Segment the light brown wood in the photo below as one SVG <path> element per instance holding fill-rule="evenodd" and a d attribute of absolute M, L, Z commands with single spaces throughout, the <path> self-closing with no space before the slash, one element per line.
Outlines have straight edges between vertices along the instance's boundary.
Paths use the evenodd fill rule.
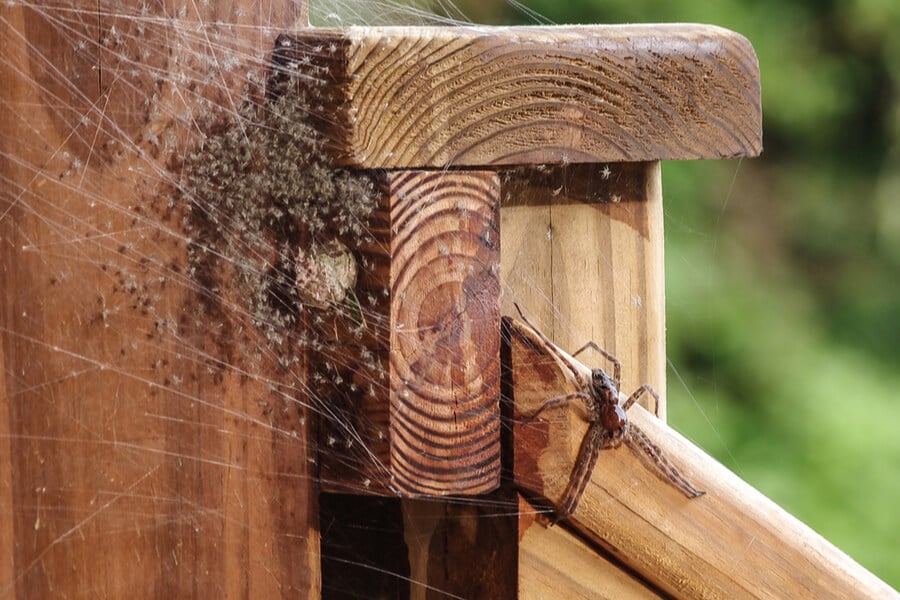
<path fill-rule="evenodd" d="M 619 358 L 623 365 L 623 390 L 632 390 L 648 382 L 664 396 L 665 389 L 663 247 L 661 183 L 659 163 L 585 165 L 512 171 L 504 180 L 501 216 L 503 295 L 501 307 L 504 315 L 516 315 L 515 303 L 552 339 L 563 347 L 575 349 L 592 340 Z M 607 366 L 603 358 L 591 352 L 587 356 L 601 366 Z M 660 403 L 660 415 L 665 415 L 664 402 Z"/>
<path fill-rule="evenodd" d="M 0 271 L 2 362 L 0 388 L 0 596 L 5 598 L 190 597 L 315 597 L 320 589 L 316 496 L 308 448 L 310 419 L 300 399 L 306 370 L 303 357 L 288 370 L 239 352 L 261 340 L 240 313 L 228 310 L 237 292 L 227 284 L 214 292 L 226 311 L 204 321 L 197 313 L 213 292 L 188 272 L 182 215 L 167 208 L 171 191 L 157 187 L 158 180 L 176 181 L 178 172 L 167 170 L 194 142 L 205 113 L 223 107 L 229 112 L 249 69 L 258 74 L 277 32 L 294 22 L 294 2 L 193 3 L 175 15 L 159 2 L 120 12 L 94 2 L 60 3 L 5 3 L 0 9 L 0 45 L 3 49 L 0 94 Z M 239 340 L 237 326 L 249 325 Z"/>
<path fill-rule="evenodd" d="M 647 381 L 660 390 L 665 389 L 662 205 L 659 163 L 577 165 L 513 170 L 503 179 L 501 216 L 502 246 L 503 315 L 517 315 L 514 302 L 550 337 L 566 348 L 577 348 L 592 339 L 618 356 L 623 365 L 623 388 L 629 390 Z M 557 533 L 538 534 L 545 524 L 535 522 L 526 509 L 519 517 L 519 530 L 524 532 L 517 545 L 519 591 L 523 597 L 540 590 L 546 581 L 560 581 L 560 597 L 578 597 L 581 583 L 559 576 L 569 568 L 555 560 L 539 561 L 533 557 L 546 556 L 546 540 L 569 549 L 584 548 L 568 537 L 559 541 Z M 559 481 L 565 482 L 571 467 L 568 445 L 558 443 L 556 459 L 548 449 L 546 463 L 559 471 Z M 599 366 L 608 366 L 602 358 L 589 352 L 588 358 Z M 514 468 L 519 470 L 517 449 L 510 448 Z M 616 586 L 619 578 L 605 578 L 609 586 Z M 603 564 L 600 573 L 607 571 L 610 565 Z M 615 587 L 617 593 L 631 589 Z M 601 560 L 591 556 L 580 560 Z"/>
<path fill-rule="evenodd" d="M 687 478 L 707 495 L 690 500 L 653 472 L 627 448 L 602 451 L 596 468 L 576 511 L 568 521 L 581 535 L 607 550 L 665 593 L 681 598 L 897 598 L 895 591 L 639 406 L 634 406 L 629 413 L 632 425 L 641 428 Z M 515 479 L 519 487 L 554 504 L 559 501 L 587 427 L 582 411 L 574 407 L 548 410 L 540 422 L 526 423 L 518 421 L 514 427 Z M 543 353 L 527 325 L 511 323 L 513 395 L 518 415 L 530 413 L 547 400 L 575 389 L 563 366 Z M 578 365 L 584 376 L 590 376 L 589 368 Z"/>
<path fill-rule="evenodd" d="M 546 520 L 542 522 L 534 518 L 534 509 L 525 499 L 520 499 L 520 525 L 519 600 L 551 598 L 562 600 L 582 599 L 587 600 L 620 600 L 658 598 L 662 596 L 608 557 L 601 554 L 563 527 L 547 527 Z"/>
<path fill-rule="evenodd" d="M 344 341 L 345 382 L 362 390 L 359 394 L 348 388 L 328 397 L 329 410 L 343 416 L 339 419 L 324 419 L 321 438 L 322 481 L 326 489 L 363 493 L 390 493 L 408 495 L 478 494 L 496 489 L 500 478 L 499 337 L 500 254 L 499 249 L 499 180 L 494 172 L 463 172 L 401 171 L 387 174 L 382 209 L 369 222 L 376 239 L 359 247 L 366 268 L 358 289 L 366 320 L 364 336 Z"/>
<path fill-rule="evenodd" d="M 399 168 L 622 161 L 753 156 L 761 151 L 761 122 L 758 62 L 747 39 L 728 30 L 706 25 L 633 25 L 537 28 L 441 27 L 316 29 L 294 32 L 281 38 L 276 59 L 288 72 L 305 72 L 308 86 L 320 88 L 322 107 L 314 108 L 328 128 L 335 159 L 342 164 L 374 168 Z"/>

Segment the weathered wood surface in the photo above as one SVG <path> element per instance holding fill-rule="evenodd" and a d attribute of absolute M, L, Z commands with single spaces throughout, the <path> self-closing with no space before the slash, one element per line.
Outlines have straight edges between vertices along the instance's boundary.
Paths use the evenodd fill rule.
<path fill-rule="evenodd" d="M 229 110 L 248 69 L 260 69 L 277 33 L 294 23 L 294 1 L 189 4 L 184 12 L 169 13 L 163 3 L 146 3 L 143 11 L 105 2 L 5 3 L 0 7 L 0 180 L 0 357 L 0 598 L 316 597 L 319 591 L 317 496 L 306 446 L 309 436 L 306 408 L 296 401 L 305 378 L 303 358 L 288 371 L 265 362 L 254 365 L 240 349 L 256 340 L 250 327 L 238 341 L 233 288 L 218 289 L 224 313 L 216 319 L 194 321 L 211 291 L 186 276 L 186 236 L 156 182 L 174 178 L 166 162 L 190 147 L 198 119 L 218 105 Z"/>
<path fill-rule="evenodd" d="M 296 69 L 312 74 L 310 85 L 322 88 L 323 105 L 317 109 L 329 129 L 335 161 L 352 166 L 402 168 L 586 162 L 590 163 L 754 156 L 761 151 L 760 87 L 757 60 L 749 41 L 736 33 L 708 25 L 632 25 L 539 28 L 440 27 L 319 29 L 301 30 L 280 37 L 275 60 L 290 72 Z"/>
<path fill-rule="evenodd" d="M 320 441 L 323 487 L 336 491 L 414 495 L 478 494 L 496 489 L 500 479 L 499 336 L 500 314 L 499 179 L 495 172 L 464 172 L 400 171 L 387 174 L 382 209 L 369 221 L 375 240 L 358 248 L 366 267 L 357 290 L 366 320 L 361 339 L 348 339 L 344 345 L 347 389 L 324 400 L 339 418 L 323 419 Z M 380 373 L 387 373 L 386 386 Z"/>
<path fill-rule="evenodd" d="M 639 406 L 634 406 L 628 416 L 705 495 L 691 500 L 658 476 L 625 447 L 603 451 L 578 508 L 568 522 L 582 535 L 605 549 L 661 590 L 678 598 L 897 598 L 895 591 Z M 547 410 L 538 422 L 523 422 L 521 415 L 530 414 L 547 400 L 576 389 L 562 366 L 544 353 L 527 324 L 511 322 L 513 396 L 518 420 L 513 427 L 515 480 L 520 488 L 555 505 L 561 497 L 587 426 L 577 402 L 568 408 Z M 591 376 L 588 367 L 579 365 L 585 377 Z"/>
<path fill-rule="evenodd" d="M 627 390 L 647 381 L 663 392 L 665 385 L 662 201 L 659 163 L 593 164 L 514 170 L 503 179 L 501 204 L 503 315 L 516 315 L 515 301 L 544 332 L 563 347 L 577 348 L 591 339 L 618 356 L 624 366 L 623 387 Z M 594 556 L 596 549 L 583 544 L 561 527 L 545 531 L 546 521 L 535 520 L 532 509 L 523 509 L 518 516 L 520 538 L 516 546 L 519 597 L 537 597 L 551 585 L 554 598 L 591 597 L 594 574 L 574 571 L 565 564 L 571 561 L 588 561 L 605 577 L 596 595 L 608 590 L 611 597 L 654 597 L 655 588 L 634 577 L 615 573 L 617 568 L 627 570 L 614 550 L 604 557 Z M 571 464 L 557 464 L 563 478 L 568 477 Z M 567 445 L 558 463 L 565 463 L 569 458 Z M 554 554 L 547 558 L 547 544 L 554 548 Z M 557 560 L 556 553 L 566 557 L 566 563 Z M 507 407 L 507 417 L 513 418 L 512 407 Z M 513 388 L 503 394 L 512 398 Z M 516 449 L 508 448 L 511 460 Z"/>

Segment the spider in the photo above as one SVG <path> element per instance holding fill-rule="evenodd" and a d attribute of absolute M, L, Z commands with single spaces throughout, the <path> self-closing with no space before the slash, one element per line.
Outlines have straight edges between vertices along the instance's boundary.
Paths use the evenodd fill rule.
<path fill-rule="evenodd" d="M 568 483 L 561 501 L 562 507 L 556 511 L 558 518 L 566 518 L 574 513 L 597 462 L 600 450 L 617 448 L 624 443 L 661 478 L 675 487 L 690 499 L 706 493 L 697 489 L 686 479 L 637 425 L 629 422 L 626 411 L 645 394 L 649 394 L 655 401 L 654 413 L 658 416 L 659 396 L 649 384 L 643 384 L 627 398 L 623 404 L 619 404 L 619 390 L 621 378 L 621 364 L 615 356 L 601 348 L 593 341 L 588 342 L 569 357 L 565 354 L 527 319 L 519 306 L 514 304 L 521 318 L 538 337 L 546 351 L 566 366 L 573 375 L 578 391 L 549 399 L 536 411 L 524 417 L 526 422 L 536 420 L 544 410 L 565 406 L 574 400 L 582 400 L 587 410 L 588 429 L 583 439 Z M 589 348 L 595 350 L 613 365 L 613 374 L 611 378 L 602 368 L 592 368 L 589 382 L 572 359 Z"/>

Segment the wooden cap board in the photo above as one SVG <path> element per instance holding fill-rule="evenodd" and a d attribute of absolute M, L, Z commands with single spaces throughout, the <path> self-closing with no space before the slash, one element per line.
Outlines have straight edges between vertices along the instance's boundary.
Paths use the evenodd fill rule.
<path fill-rule="evenodd" d="M 279 37 L 274 60 L 287 72 L 299 69 L 316 75 L 323 101 L 319 108 L 338 164 L 369 168 L 416 168 L 583 162 L 623 162 L 756 156 L 762 150 L 759 67 L 751 44 L 740 34 L 709 25 L 629 25 L 625 26 L 501 27 L 360 27 L 345 29 L 302 29 Z"/>

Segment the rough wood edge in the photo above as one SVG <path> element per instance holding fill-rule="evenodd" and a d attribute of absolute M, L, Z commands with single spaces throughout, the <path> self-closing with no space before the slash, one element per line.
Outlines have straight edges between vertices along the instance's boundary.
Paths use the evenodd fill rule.
<path fill-rule="evenodd" d="M 620 25 L 559 27 L 364 27 L 298 30 L 281 36 L 275 48 L 274 62 L 284 73 L 304 80 L 322 94 L 322 121 L 327 123 L 336 162 L 366 168 L 439 168 L 447 166 L 478 167 L 488 165 L 716 158 L 758 155 L 762 147 L 759 73 L 757 59 L 749 42 L 738 34 L 710 25 Z"/>
<path fill-rule="evenodd" d="M 813 598 L 836 597 L 897 598 L 897 593 L 881 580 L 642 408 L 635 405 L 628 416 L 698 488 L 707 491 L 705 496 L 691 500 L 650 471 L 640 459 L 625 448 L 603 451 L 578 508 L 568 523 L 582 535 L 610 552 L 661 589 L 680 598 Z M 558 474 L 571 468 L 586 426 L 577 407 L 548 414 L 541 423 L 515 424 L 515 481 L 525 492 L 557 502 L 567 477 Z M 559 364 L 521 344 L 512 354 L 514 394 L 518 410 L 520 382 L 528 381 L 527 402 L 555 397 L 573 387 Z M 529 337 L 527 325 L 512 322 L 512 345 Z M 545 370 L 557 370 L 554 377 L 529 376 L 537 363 Z M 551 441 L 566 438 L 563 450 Z M 535 440 L 551 440 L 550 446 L 535 445 Z M 588 368 L 580 365 L 583 373 L 589 376 Z M 565 456 L 547 456 L 554 452 Z M 520 409 L 530 411 L 528 404 Z"/>

